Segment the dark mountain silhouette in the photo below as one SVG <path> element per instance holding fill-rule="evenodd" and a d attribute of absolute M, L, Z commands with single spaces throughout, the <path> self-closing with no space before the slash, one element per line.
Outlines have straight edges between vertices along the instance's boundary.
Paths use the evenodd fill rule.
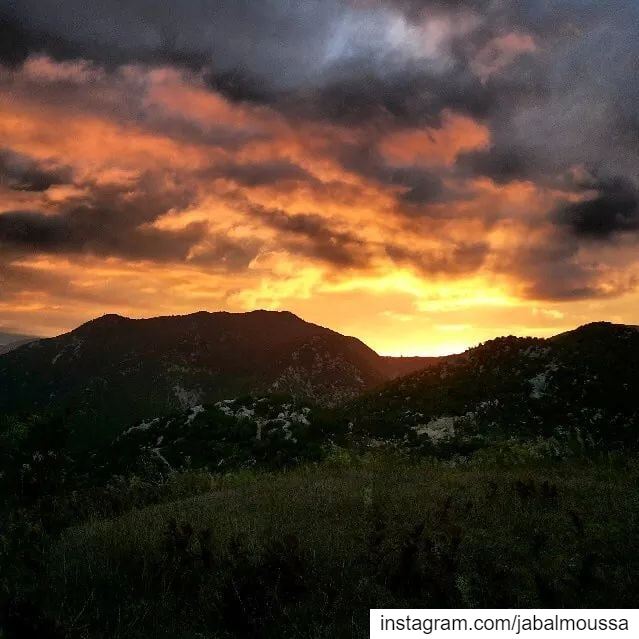
<path fill-rule="evenodd" d="M 220 471 L 256 466 L 276 467 L 305 460 L 317 460 L 333 446 L 364 449 L 386 447 L 440 456 L 466 455 L 478 451 L 496 455 L 514 454 L 536 459 L 563 458 L 589 450 L 597 455 L 611 450 L 636 449 L 639 442 L 638 361 L 639 331 L 633 327 L 594 324 L 548 339 L 506 337 L 495 339 L 465 353 L 428 362 L 431 367 L 395 380 L 331 410 L 274 396 L 228 399 L 164 416 L 151 416 L 132 424 L 90 459 L 90 471 L 127 473 L 141 467 L 162 475 L 194 466 Z"/>
<path fill-rule="evenodd" d="M 463 450 L 459 438 L 481 444 L 490 439 L 516 437 L 573 438 L 582 445 L 635 446 L 639 441 L 639 328 L 603 323 L 590 324 L 548 339 L 507 337 L 491 340 L 460 355 L 444 358 L 419 372 L 405 376 L 355 401 L 351 408 L 354 416 L 355 432 L 417 443 L 441 443 L 454 441 L 456 450 Z"/>
<path fill-rule="evenodd" d="M 103 316 L 59 337 L 32 342 L 0 356 L 0 415 L 59 414 L 71 425 L 76 442 L 86 445 L 107 441 L 133 424 L 231 398 L 276 394 L 317 406 L 340 407 L 340 416 L 353 421 L 353 434 L 419 444 L 445 442 L 455 438 L 467 441 L 521 435 L 527 437 L 575 436 L 592 442 L 634 443 L 639 422 L 639 332 L 635 327 L 601 323 L 591 324 L 549 339 L 506 337 L 491 340 L 462 354 L 439 358 L 393 358 L 380 356 L 359 340 L 304 321 L 289 312 L 256 311 L 244 314 L 199 312 L 191 315 L 135 320 L 115 315 Z"/>
<path fill-rule="evenodd" d="M 277 392 L 327 405 L 341 403 L 395 376 L 398 372 L 392 358 L 382 358 L 359 340 L 304 321 L 289 312 L 256 311 L 242 314 L 200 312 L 191 315 L 135 320 L 115 315 L 105 315 L 59 337 L 33 342 L 0 357 L 0 413 L 64 411 L 79 429 L 83 428 L 87 437 L 98 438 L 130 423 L 135 419 L 165 414 L 178 409 L 250 393 Z M 412 367 L 419 366 L 419 360 L 410 358 Z"/>

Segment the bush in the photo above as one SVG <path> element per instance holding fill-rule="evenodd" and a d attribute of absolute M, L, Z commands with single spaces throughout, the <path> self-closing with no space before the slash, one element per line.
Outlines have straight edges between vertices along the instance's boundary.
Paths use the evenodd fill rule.
<path fill-rule="evenodd" d="M 380 454 L 345 461 L 327 463 L 272 473 L 249 471 L 214 478 L 199 475 L 175 476 L 160 503 L 131 509 L 115 519 L 94 519 L 65 530 L 47 550 L 39 604 L 45 618 L 54 619 L 68 632 L 84 637 L 151 637 L 240 636 L 291 637 L 367 637 L 367 614 L 370 607 L 634 607 L 639 577 L 639 505 L 635 488 L 639 473 L 636 460 L 581 463 L 570 462 L 499 466 L 492 460 L 483 467 L 479 460 L 453 466 L 442 462 L 408 463 L 405 458 Z"/>

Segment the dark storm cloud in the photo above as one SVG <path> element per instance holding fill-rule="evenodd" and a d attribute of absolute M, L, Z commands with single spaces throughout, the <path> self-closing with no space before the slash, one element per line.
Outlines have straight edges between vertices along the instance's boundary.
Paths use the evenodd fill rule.
<path fill-rule="evenodd" d="M 372 144 L 345 146 L 341 149 L 337 150 L 338 158 L 342 167 L 346 170 L 368 178 L 386 186 L 403 187 L 402 191 L 399 195 L 399 202 L 409 205 L 421 205 L 441 201 L 446 195 L 441 177 L 434 172 L 415 166 L 393 166 L 386 161 Z M 412 209 L 406 209 L 409 214 Z"/>
<path fill-rule="evenodd" d="M 8 211 L 0 214 L 0 242 L 15 247 L 47 251 L 65 249 L 71 244 L 69 226 L 66 220 L 57 216 L 49 217 L 39 212 L 27 211 Z"/>
<path fill-rule="evenodd" d="M 614 297 L 626 293 L 636 286 L 637 282 L 632 274 L 627 275 L 616 273 L 604 264 L 580 255 L 578 242 L 573 236 L 557 234 L 531 243 L 524 243 L 514 248 L 511 253 L 500 256 L 503 267 L 509 274 L 516 277 L 522 286 L 522 292 L 525 297 L 538 300 L 569 301 Z"/>
<path fill-rule="evenodd" d="M 278 243 L 289 251 L 326 262 L 335 266 L 346 267 L 366 266 L 370 257 L 369 249 L 366 242 L 352 233 L 333 229 L 325 218 L 319 215 L 310 213 L 298 214 L 290 214 L 278 209 L 269 209 L 258 206 L 250 206 L 247 211 L 267 226 L 281 233 L 282 237 L 278 239 Z"/>
<path fill-rule="evenodd" d="M 348 69 L 338 71 L 323 84 L 311 91 L 281 94 L 273 98 L 281 108 L 290 113 L 299 112 L 309 116 L 349 124 L 358 124 L 366 120 L 394 120 L 407 125 L 419 124 L 433 126 L 440 125 L 443 109 L 450 109 L 479 118 L 485 117 L 493 106 L 495 97 L 489 89 L 463 65 L 458 65 L 444 73 L 433 71 L 425 64 L 421 67 L 411 63 L 392 72 L 381 72 L 369 68 L 371 64 L 363 62 L 361 67 L 351 65 Z"/>
<path fill-rule="evenodd" d="M 406 191 L 399 196 L 401 202 L 411 205 L 421 205 L 439 201 L 443 198 L 444 189 L 442 181 L 440 177 L 422 169 L 412 168 L 407 168 L 397 169 L 391 172 L 392 176 L 390 182 L 406 187 Z"/>
<path fill-rule="evenodd" d="M 507 3 L 487 1 L 387 0 L 380 2 L 330 0 L 293 3 L 282 0 L 204 2 L 193 0 L 132 0 L 126 3 L 114 0 L 91 4 L 78 0 L 23 0 L 19 3 L 0 0 L 0 15 L 4 15 L 5 59 L 19 60 L 28 52 L 46 52 L 61 58 L 81 57 L 109 65 L 137 62 L 184 65 L 194 69 L 205 68 L 209 85 L 234 99 L 266 102 L 294 115 L 302 113 L 332 120 L 356 122 L 372 118 L 391 118 L 407 123 L 437 124 L 443 109 L 451 109 L 493 122 L 494 130 L 509 129 L 519 107 L 529 107 L 529 100 L 559 98 L 571 91 L 579 60 L 606 57 L 612 50 L 634 63 L 638 47 L 635 28 L 629 27 L 637 16 L 631 0 L 622 0 L 613 12 L 603 3 L 562 0 Z M 512 32 L 531 33 L 539 40 L 541 54 L 523 57 L 511 68 L 483 82 L 472 69 L 473 59 L 490 39 Z M 450 32 L 441 52 L 421 53 L 412 51 L 409 34 L 389 36 L 388 27 L 402 14 L 417 24 L 429 18 L 448 17 Z M 602 37 L 613 33 L 622 40 L 600 51 Z M 472 25 L 456 33 L 455 26 L 467 15 L 475 16 Z M 415 34 L 416 43 L 432 38 L 432 34 Z"/>
<path fill-rule="evenodd" d="M 296 182 L 319 183 L 317 179 L 300 166 L 287 160 L 274 160 L 264 162 L 243 164 L 233 163 L 213 168 L 203 174 L 203 177 L 221 177 L 230 179 L 241 185 L 251 187 L 273 185 L 284 182 Z"/>
<path fill-rule="evenodd" d="M 116 213 L 112 210 L 98 209 L 89 214 L 80 207 L 63 214 L 48 215 L 38 211 L 7 211 L 0 214 L 0 244 L 30 253 L 76 254 L 80 253 L 159 261 L 185 259 L 192 246 L 203 237 L 205 229 L 201 224 L 192 224 L 178 231 L 161 230 L 151 227 L 130 227 L 127 223 L 115 222 Z"/>
<path fill-rule="evenodd" d="M 195 0 L 131 0 L 125 3 L 118 0 L 103 0 L 98 3 L 87 3 L 82 0 L 19 0 L 1 0 L 0 11 L 3 32 L 11 38 L 4 46 L 4 58 L 15 63 L 20 62 L 28 52 L 46 52 L 57 58 L 79 57 L 96 60 L 107 65 L 138 61 L 142 62 L 178 64 L 194 68 L 210 65 L 221 75 L 244 71 L 261 79 L 278 73 L 282 84 L 296 82 L 315 66 L 325 37 L 333 20 L 340 12 L 340 3 L 331 0 L 296 3 L 268 0 L 257 2 L 238 0 L 215 2 Z"/>
<path fill-rule="evenodd" d="M 618 233 L 626 231 L 639 231 L 639 192 L 633 183 L 626 179 L 618 177 L 604 181 L 597 185 L 595 196 L 580 202 L 568 203 L 554 214 L 558 224 L 567 226 L 576 236 L 601 240 L 605 240 Z"/>
<path fill-rule="evenodd" d="M 489 0 L 328 0 L 290 1 L 110 0 L 90 4 L 84 0 L 0 0 L 0 60 L 16 69 L 31 53 L 45 53 L 57 59 L 88 59 L 105 68 L 107 79 L 52 87 L 25 87 L 49 104 L 76 104 L 168 134 L 180 140 L 234 149 L 260 136 L 260 131 L 227 131 L 224 126 L 148 109 L 140 91 L 118 79 L 119 65 L 136 62 L 187 67 L 210 88 L 234 100 L 265 104 L 292 119 L 314 118 L 371 131 L 370 144 L 345 144 L 334 148 L 334 156 L 343 169 L 397 191 L 398 212 L 411 216 L 422 215 L 431 203 L 451 202 L 450 215 L 455 215 L 454 196 L 444 188 L 446 175 L 414 166 L 391 166 L 375 149 L 384 132 L 410 127 L 438 127 L 446 110 L 472 117 L 490 130 L 491 147 L 459 156 L 452 177 L 487 176 L 500 185 L 519 179 L 584 195 L 585 186 L 573 177 L 584 168 L 611 178 L 595 180 L 592 197 L 548 211 L 543 223 L 551 222 L 547 245 L 512 253 L 507 267 L 529 284 L 530 295 L 558 299 L 573 299 L 601 295 L 601 270 L 576 259 L 581 247 L 615 241 L 620 233 L 638 230 L 639 146 L 639 77 L 635 71 L 639 52 L 639 3 L 633 0 L 610 3 L 591 0 L 535 0 L 508 2 Z M 158 259 L 183 259 L 205 232 L 196 225 L 181 231 L 160 231 L 148 225 L 175 205 L 161 184 L 142 189 L 144 201 L 96 191 L 91 202 L 76 202 L 51 216 L 33 212 L 11 212 L 0 215 L 0 242 L 16 246 L 137 256 L 155 254 Z M 331 229 L 322 217 L 270 211 L 260 217 L 283 236 L 287 248 L 344 266 L 367 263 L 366 244 L 350 233 Z M 229 164 L 217 173 L 245 187 L 315 180 L 300 167 L 276 161 L 259 164 Z M 414 262 L 427 273 L 430 265 L 455 273 L 483 262 L 481 246 L 472 244 L 444 257 L 413 255 L 396 247 L 388 250 L 394 260 Z M 19 176 L 9 174 L 0 156 L 0 169 L 16 187 L 42 191 L 55 182 L 43 167 L 32 165 Z M 210 257 L 243 265 L 255 247 L 227 246 L 221 240 L 210 245 Z M 435 31 L 419 32 L 426 20 L 438 20 Z M 114 82 L 126 87 L 128 99 L 110 88 Z M 528 45 L 518 52 L 517 42 L 528 36 Z M 511 34 L 515 40 L 494 43 Z M 493 212 L 475 213 L 488 219 Z"/>
<path fill-rule="evenodd" d="M 80 0 L 23 0 L 19 3 L 0 0 L 0 19 L 6 36 L 3 53 L 4 60 L 15 65 L 24 60 L 29 53 L 46 53 L 58 59 L 84 58 L 110 67 L 133 62 L 175 65 L 204 70 L 209 86 L 234 99 L 270 103 L 292 115 L 301 113 L 331 120 L 351 121 L 380 116 L 435 123 L 444 107 L 480 116 L 488 113 L 493 97 L 470 70 L 464 55 L 457 55 L 455 42 L 469 41 L 470 35 L 451 37 L 450 60 L 424 60 L 405 49 L 400 36 L 389 36 L 387 25 L 398 17 L 388 11 L 402 9 L 388 4 L 328 0 L 291 3 L 283 0 L 202 2 L 198 0 L 132 0 L 126 3 L 110 0 L 90 5 Z M 425 7 L 444 14 L 446 3 L 430 2 Z"/>
<path fill-rule="evenodd" d="M 207 3 L 200 0 L 134 0 L 124 3 L 118 0 L 87 3 L 82 0 L 0 0 L 4 59 L 16 64 L 30 52 L 45 52 L 60 58 L 86 58 L 108 65 L 136 62 L 183 65 L 195 69 L 206 68 L 211 86 L 235 98 L 288 104 L 292 108 L 312 107 L 321 116 L 331 118 L 360 118 L 378 114 L 434 121 L 445 107 L 483 117 L 509 107 L 517 94 L 531 84 L 533 68 L 523 69 L 525 77 L 514 75 L 506 82 L 481 83 L 471 69 L 472 58 L 491 38 L 513 31 L 536 34 L 543 44 L 554 50 L 594 24 L 613 27 L 634 17 L 632 0 L 622 0 L 613 12 L 605 3 L 569 0 L 519 2 L 416 0 L 321 0 L 307 2 L 228 0 Z M 428 19 L 445 17 L 450 21 L 447 42 L 441 54 L 416 54 L 403 39 L 410 35 L 389 36 L 388 24 L 394 24 L 400 14 L 417 24 Z M 471 26 L 456 33 L 455 28 L 467 15 L 475 18 Z M 545 60 L 542 77 L 553 71 Z M 416 40 L 432 38 L 433 34 L 415 35 Z"/>
<path fill-rule="evenodd" d="M 187 258 L 192 247 L 206 235 L 207 226 L 200 223 L 193 223 L 180 230 L 165 230 L 154 227 L 152 223 L 170 210 L 186 206 L 194 196 L 186 189 L 164 187 L 154 176 L 145 175 L 134 185 L 110 185 L 86 184 L 82 195 L 72 197 L 59 204 L 57 210 L 46 213 L 39 211 L 19 210 L 0 212 L 0 246 L 27 254 L 49 253 L 60 254 L 87 254 L 159 261 L 182 260 Z"/>
<path fill-rule="evenodd" d="M 502 184 L 516 180 L 529 179 L 534 175 L 538 175 L 540 171 L 533 158 L 524 154 L 518 149 L 507 147 L 494 148 L 477 150 L 461 154 L 457 159 L 457 167 L 466 174 L 488 177 L 497 183 Z"/>
<path fill-rule="evenodd" d="M 489 246 L 483 242 L 451 243 L 436 251 L 419 251 L 395 244 L 386 245 L 386 252 L 392 260 L 401 265 L 410 265 L 426 275 L 451 274 L 464 274 L 474 272 L 481 267 L 489 253 Z"/>
<path fill-rule="evenodd" d="M 224 95 L 234 102 L 250 102 L 266 104 L 274 100 L 265 84 L 257 77 L 244 70 L 236 69 L 229 71 L 214 71 L 208 68 L 204 74 L 204 78 L 205 84 L 213 90 Z"/>
<path fill-rule="evenodd" d="M 533 54 L 522 57 L 490 77 L 485 83 L 493 96 L 485 121 L 491 131 L 491 149 L 460 158 L 461 168 L 505 182 L 514 179 L 529 179 L 536 182 L 555 183 L 565 181 L 565 173 L 578 166 L 593 166 L 608 174 L 621 173 L 627 177 L 637 174 L 638 158 L 637 148 L 639 81 L 634 70 L 639 51 L 639 4 L 626 0 L 615 3 L 614 8 L 608 3 L 557 1 L 546 3 L 536 2 L 512 4 L 506 15 L 509 24 L 536 35 L 538 50 Z"/>
<path fill-rule="evenodd" d="M 9 211 L 0 213 L 0 247 L 12 253 L 14 258 L 28 254 L 84 255 L 122 258 L 132 260 L 146 260 L 154 262 L 185 262 L 233 271 L 243 270 L 257 254 L 260 247 L 256 241 L 234 242 L 222 234 L 210 234 L 205 223 L 192 223 L 181 229 L 175 230 L 160 229 L 144 225 L 135 227 L 126 221 L 117 217 L 118 211 L 105 209 L 95 210 L 90 214 L 81 209 L 72 209 L 63 214 L 49 215 L 34 211 Z M 0 265 L 4 279 L 8 277 L 8 264 Z M 191 255 L 194 248 L 201 245 L 202 249 Z"/>
<path fill-rule="evenodd" d="M 72 170 L 68 167 L 60 166 L 53 163 L 44 163 L 25 155 L 6 148 L 0 148 L 0 185 L 6 185 L 15 190 L 28 191 L 44 191 L 54 185 L 70 183 L 72 176 Z"/>
<path fill-rule="evenodd" d="M 19 65 L 27 58 L 32 49 L 32 45 L 31 38 L 27 30 L 24 29 L 9 15 L 8 8 L 1 5 L 2 7 L 2 13 L 0 13 L 0 61 L 7 66 L 12 67 Z"/>

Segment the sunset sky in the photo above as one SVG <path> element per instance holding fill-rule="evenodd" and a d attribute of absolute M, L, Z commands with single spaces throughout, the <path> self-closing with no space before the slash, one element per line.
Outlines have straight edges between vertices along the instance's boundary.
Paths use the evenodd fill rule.
<path fill-rule="evenodd" d="M 104 312 L 143 317 L 207 310 L 287 309 L 308 320 L 357 337 L 384 354 L 439 354 L 457 351 L 500 334 L 550 335 L 596 319 L 639 324 L 639 73 L 639 5 L 636 1 L 536 0 L 510 2 L 493 0 L 127 0 L 0 0 L 0 331 L 54 336 Z"/>

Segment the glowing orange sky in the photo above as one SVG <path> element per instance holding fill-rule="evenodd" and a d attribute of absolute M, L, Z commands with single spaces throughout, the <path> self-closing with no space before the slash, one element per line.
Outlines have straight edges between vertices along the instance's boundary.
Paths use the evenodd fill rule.
<path fill-rule="evenodd" d="M 61 233 L 63 248 L 42 245 L 0 246 L 0 329 L 51 336 L 108 311 L 138 317 L 212 310 L 287 309 L 309 320 L 358 337 L 383 354 L 441 354 L 458 351 L 500 334 L 550 335 L 594 319 L 635 323 L 639 295 L 635 292 L 636 264 L 632 245 L 580 248 L 567 258 L 592 271 L 593 295 L 563 299 L 541 293 L 534 258 L 524 268 L 518 259 L 532 246 L 545 246 L 549 232 L 545 216 L 558 203 L 577 197 L 557 186 L 515 180 L 499 184 L 487 177 L 465 176 L 451 169 L 461 154 L 490 149 L 491 133 L 484 123 L 448 108 L 433 125 L 378 127 L 287 117 L 267 106 L 235 103 L 207 87 L 196 73 L 133 64 L 112 72 L 87 62 L 56 62 L 45 56 L 32 56 L 20 70 L 3 70 L 0 94 L 0 135 L 2 146 L 48 167 L 65 166 L 73 178 L 40 191 L 0 186 L 0 211 L 36 211 L 55 219 L 80 205 L 89 212 L 115 200 L 117 206 L 110 215 L 126 219 L 162 199 L 157 215 L 142 216 L 135 227 L 150 244 L 144 253 L 119 237 L 104 243 L 99 236 L 85 244 Z M 398 170 L 413 166 L 436 173 L 456 198 L 436 198 L 416 204 L 404 183 L 376 175 L 366 162 Z M 511 36 L 490 45 L 498 52 L 477 59 L 477 72 L 484 80 L 522 52 L 535 50 L 533 39 Z M 171 250 L 172 238 L 185 244 L 184 252 Z M 356 151 L 365 145 L 368 155 L 361 161 Z"/>

